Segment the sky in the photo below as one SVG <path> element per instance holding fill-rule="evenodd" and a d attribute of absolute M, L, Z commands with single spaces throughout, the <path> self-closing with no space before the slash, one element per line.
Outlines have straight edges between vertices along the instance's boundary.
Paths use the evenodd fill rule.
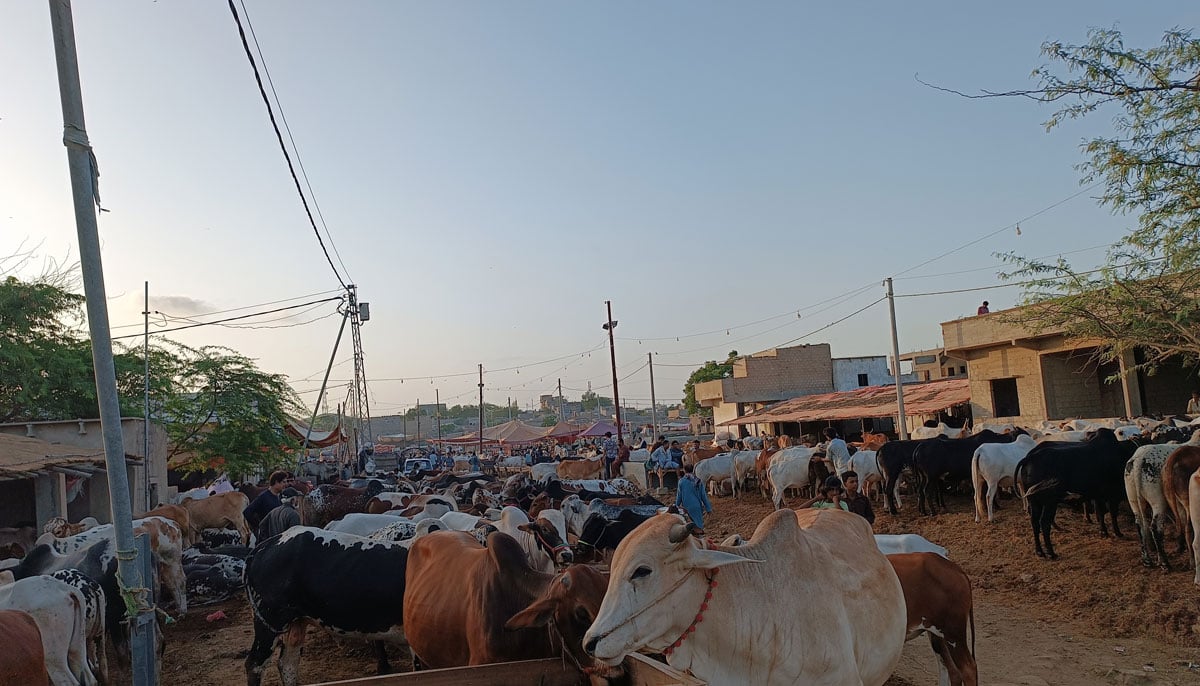
<path fill-rule="evenodd" d="M 1153 46 L 1168 28 L 1196 26 L 1196 5 L 1184 2 L 838 3 L 606 2 L 246 2 L 245 7 L 342 270 L 372 308 L 362 334 L 373 415 L 389 414 L 421 402 L 473 403 L 478 393 L 472 373 L 482 362 L 487 402 L 529 404 L 561 382 L 569 399 L 588 386 L 611 395 L 605 301 L 612 301 L 621 398 L 644 408 L 650 401 L 648 354 L 654 354 L 657 399 L 678 400 L 688 374 L 704 361 L 789 344 L 829 342 L 836 357 L 891 354 L 886 302 L 852 314 L 883 296 L 882 279 L 893 275 L 898 296 L 998 285 L 999 253 L 1067 257 L 1079 268 L 1095 265 L 1136 219 L 1112 214 L 1080 186 L 1081 141 L 1112 130 L 1108 112 L 1045 132 L 1051 108 L 1023 99 L 969 100 L 934 90 L 916 79 L 965 90 L 1031 88 L 1043 41 L 1083 42 L 1090 27 L 1119 27 L 1130 46 Z M 114 336 L 141 332 L 143 282 L 150 282 L 151 309 L 177 319 L 243 307 L 235 315 L 315 300 L 340 287 L 304 214 L 225 2 L 75 2 L 75 26 L 88 131 L 99 162 L 103 259 Z M 37 258 L 18 275 L 32 277 L 48 259 L 70 264 L 78 254 L 47 4 L 5 1 L 0 12 L 0 256 L 31 250 Z M 287 374 L 305 402 L 313 403 L 339 327 L 333 303 L 241 320 L 257 328 L 202 327 L 169 335 L 191 345 L 226 345 L 256 359 L 264 370 Z M 896 299 L 901 350 L 940 347 L 940 322 L 970 315 L 984 298 L 994 310 L 1018 303 L 1020 288 Z M 329 403 L 343 400 L 352 367 L 347 343 L 337 352 Z"/>

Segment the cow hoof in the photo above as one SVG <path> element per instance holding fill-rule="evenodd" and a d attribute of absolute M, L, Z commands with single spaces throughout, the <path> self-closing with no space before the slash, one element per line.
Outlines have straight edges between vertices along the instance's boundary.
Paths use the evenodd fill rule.
<path fill-rule="evenodd" d="M 1048 559 L 1053 561 L 1059 559 L 1059 557 L 1055 552 L 1054 554 L 1053 552 L 1048 554 Z"/>
<path fill-rule="evenodd" d="M 1037 556 L 1044 558 L 1046 557 L 1045 553 L 1041 550 L 1036 550 L 1035 552 Z"/>

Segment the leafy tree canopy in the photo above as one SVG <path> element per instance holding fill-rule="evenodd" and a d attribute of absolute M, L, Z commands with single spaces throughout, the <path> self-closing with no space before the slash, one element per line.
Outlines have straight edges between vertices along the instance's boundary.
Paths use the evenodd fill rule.
<path fill-rule="evenodd" d="M 585 412 L 596 409 L 598 406 L 602 408 L 609 408 L 613 407 L 613 398 L 600 396 L 592 391 L 584 391 L 581 397 L 581 410 Z"/>
<path fill-rule="evenodd" d="M 1032 73 L 1040 82 L 1036 89 L 972 94 L 965 97 L 1025 97 L 1057 107 L 1045 125 L 1051 131 L 1070 121 L 1096 114 L 1111 116 L 1112 132 L 1083 141 L 1082 184 L 1100 187 L 1099 201 L 1116 213 L 1136 217 L 1136 225 L 1110 249 L 1104 267 L 1098 270 L 1077 270 L 1064 260 L 1045 262 L 1013 254 L 1003 255 L 1015 267 L 1004 277 L 1026 281 L 1025 302 L 1036 306 L 1017 311 L 1009 318 L 1035 330 L 1062 329 L 1073 337 L 1105 340 L 1102 356 L 1109 360 L 1138 347 L 1144 352 L 1145 368 L 1176 356 L 1192 363 L 1200 359 L 1200 42 L 1186 29 L 1167 30 L 1160 45 L 1144 48 L 1127 48 L 1119 30 L 1093 29 L 1084 43 L 1045 42 L 1041 53 L 1050 62 Z"/>
<path fill-rule="evenodd" d="M 738 356 L 738 352 L 734 350 L 729 353 L 725 362 L 719 363 L 712 361 L 707 362 L 701 367 L 692 372 L 684 386 L 684 405 L 690 414 L 699 414 L 705 416 L 711 416 L 711 409 L 701 407 L 695 396 L 695 384 L 731 377 L 733 372 L 733 362 Z"/>

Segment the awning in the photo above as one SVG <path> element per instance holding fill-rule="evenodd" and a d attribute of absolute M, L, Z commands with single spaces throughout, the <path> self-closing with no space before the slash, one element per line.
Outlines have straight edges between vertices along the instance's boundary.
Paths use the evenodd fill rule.
<path fill-rule="evenodd" d="M 308 435 L 308 446 L 313 447 L 329 447 L 340 443 L 349 441 L 349 436 L 344 432 L 340 419 L 338 425 L 330 431 L 320 431 L 312 429 L 289 417 L 287 423 L 284 428 L 287 433 L 301 441 Z"/>
<path fill-rule="evenodd" d="M 597 421 L 580 433 L 578 437 L 600 437 L 605 435 L 605 433 L 610 433 L 615 436 L 617 432 L 616 426 L 606 421 Z"/>
<path fill-rule="evenodd" d="M 868 418 L 896 416 L 897 410 L 895 385 L 866 387 L 851 391 L 804 396 L 781 402 L 739 418 L 723 422 L 719 426 L 783 422 L 835 421 Z M 963 378 L 904 385 L 905 414 L 909 416 L 933 414 L 970 401 L 969 380 Z"/>
<path fill-rule="evenodd" d="M 84 477 L 104 471 L 104 453 L 102 449 L 92 449 L 44 441 L 39 439 L 6 434 L 0 434 L 0 481 L 4 480 L 33 478 L 49 471 Z M 141 464 L 141 459 L 130 459 L 127 455 L 126 464 Z"/>

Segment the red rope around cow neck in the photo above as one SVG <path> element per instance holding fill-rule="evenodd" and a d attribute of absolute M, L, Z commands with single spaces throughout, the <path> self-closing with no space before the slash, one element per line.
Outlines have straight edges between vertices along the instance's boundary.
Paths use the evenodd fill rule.
<path fill-rule="evenodd" d="M 708 604 L 712 597 L 713 591 L 718 585 L 716 578 L 719 568 L 714 568 L 707 574 L 709 585 L 704 598 L 694 619 L 688 627 L 672 645 L 666 648 L 663 652 L 664 657 L 668 657 L 673 653 L 675 649 L 679 648 L 690 634 L 695 632 L 697 625 L 703 621 L 704 617 L 704 613 L 708 608 Z"/>

